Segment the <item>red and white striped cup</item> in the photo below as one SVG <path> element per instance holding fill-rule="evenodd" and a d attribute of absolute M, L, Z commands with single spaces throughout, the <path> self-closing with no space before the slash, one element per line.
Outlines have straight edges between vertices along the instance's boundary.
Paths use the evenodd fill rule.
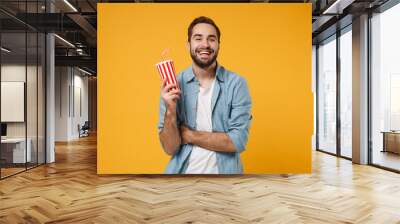
<path fill-rule="evenodd" d="M 156 64 L 156 66 L 161 78 L 164 81 L 166 79 L 167 84 L 173 84 L 177 85 L 176 75 L 173 62 L 172 60 L 166 60 Z"/>

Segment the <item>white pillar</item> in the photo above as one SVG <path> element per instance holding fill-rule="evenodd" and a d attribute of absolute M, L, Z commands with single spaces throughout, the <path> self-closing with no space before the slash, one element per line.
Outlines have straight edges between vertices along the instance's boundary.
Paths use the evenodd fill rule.
<path fill-rule="evenodd" d="M 54 50 L 55 46 L 54 41 L 54 35 L 50 33 L 46 37 L 46 50 L 47 48 L 46 55 L 47 64 L 46 71 L 46 84 L 47 88 L 46 97 L 47 102 L 46 115 L 47 115 L 46 120 L 46 146 L 47 144 L 46 153 L 46 163 L 51 163 L 55 161 L 55 147 L 54 143 L 55 125 L 55 74 L 54 70 L 55 64 L 55 57 Z"/>
<path fill-rule="evenodd" d="M 353 72 L 352 87 L 352 93 L 353 97 L 352 102 L 352 162 L 359 164 L 368 164 L 368 15 L 364 14 L 359 17 L 353 19 L 352 28 L 352 61 L 353 65 L 352 68 Z"/>
<path fill-rule="evenodd" d="M 50 33 L 46 35 L 46 163 L 51 163 L 55 162 L 55 146 L 54 142 L 55 126 L 55 45 L 54 34 Z M 48 12 L 54 12 L 54 5 L 48 0 L 46 6 Z"/>

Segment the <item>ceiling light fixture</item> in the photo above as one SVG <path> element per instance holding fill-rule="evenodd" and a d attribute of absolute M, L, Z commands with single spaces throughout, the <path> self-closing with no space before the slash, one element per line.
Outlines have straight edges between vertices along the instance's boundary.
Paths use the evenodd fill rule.
<path fill-rule="evenodd" d="M 7 53 L 10 53 L 12 51 L 4 47 L 1 47 L 1 51 L 3 51 Z"/>
<path fill-rule="evenodd" d="M 60 36 L 56 34 L 53 35 L 65 43 L 73 48 L 75 48 L 75 45 L 74 45 L 70 42 Z"/>
<path fill-rule="evenodd" d="M 84 54 L 83 49 L 79 48 L 77 48 L 76 51 L 78 55 L 83 55 Z"/>
<path fill-rule="evenodd" d="M 78 12 L 78 10 L 69 2 L 67 1 L 69 0 L 63 0 L 65 4 L 67 4 L 74 12 Z"/>
<path fill-rule="evenodd" d="M 89 72 L 78 67 L 78 71 L 79 70 L 84 73 L 90 76 L 94 75 L 93 74 Z"/>
<path fill-rule="evenodd" d="M 337 0 L 327 8 L 322 14 L 339 14 L 343 13 L 343 9 L 350 5 L 355 0 Z"/>

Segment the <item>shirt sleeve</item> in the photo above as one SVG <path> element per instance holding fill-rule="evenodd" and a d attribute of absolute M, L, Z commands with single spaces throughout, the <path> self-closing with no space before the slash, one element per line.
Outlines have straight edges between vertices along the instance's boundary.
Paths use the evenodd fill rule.
<path fill-rule="evenodd" d="M 250 123 L 252 118 L 251 111 L 251 107 L 252 103 L 247 84 L 244 78 L 241 78 L 238 83 L 235 87 L 231 106 L 230 115 L 228 122 L 228 135 L 235 146 L 236 151 L 240 153 L 244 151 L 248 140 L 249 131 Z"/>
<path fill-rule="evenodd" d="M 164 101 L 160 95 L 159 112 L 159 118 L 157 127 L 158 129 L 158 133 L 160 133 L 164 127 L 164 121 L 166 110 L 166 106 Z M 182 121 L 179 108 L 181 108 L 181 100 L 178 100 L 177 105 L 177 125 L 179 128 L 179 126 L 182 122 L 181 123 L 181 119 Z"/>
<path fill-rule="evenodd" d="M 160 95 L 159 111 L 159 119 L 157 127 L 158 129 L 158 133 L 160 133 L 164 126 L 164 120 L 166 109 L 165 103 L 164 102 L 161 96 Z"/>

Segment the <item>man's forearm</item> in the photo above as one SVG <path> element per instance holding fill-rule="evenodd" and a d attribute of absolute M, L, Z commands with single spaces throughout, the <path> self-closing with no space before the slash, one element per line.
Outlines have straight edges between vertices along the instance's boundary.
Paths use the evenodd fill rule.
<path fill-rule="evenodd" d="M 235 146 L 227 134 L 222 132 L 213 132 L 195 131 L 191 131 L 190 143 L 212 151 L 227 152 L 236 152 L 236 148 Z"/>
<path fill-rule="evenodd" d="M 172 112 L 167 110 L 165 114 L 164 121 L 164 126 L 159 135 L 161 143 L 163 147 L 165 152 L 170 155 L 173 155 L 175 152 L 179 147 L 181 143 L 181 139 L 179 130 L 177 124 L 177 120 L 176 112 Z"/>

